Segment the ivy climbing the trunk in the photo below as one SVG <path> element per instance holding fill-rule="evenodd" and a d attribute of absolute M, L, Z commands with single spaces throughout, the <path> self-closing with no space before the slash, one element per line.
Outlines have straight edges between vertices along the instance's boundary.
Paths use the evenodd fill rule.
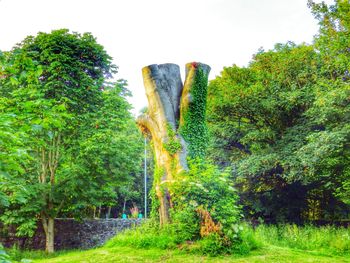
<path fill-rule="evenodd" d="M 194 62 L 186 64 L 186 79 L 184 84 L 182 84 L 179 66 L 172 64 L 151 65 L 146 67 L 142 70 L 146 93 L 149 103 L 148 112 L 142 115 L 138 118 L 138 123 L 141 129 L 144 133 L 152 138 L 157 170 L 157 180 L 155 180 L 154 189 L 159 202 L 159 211 L 160 225 L 169 222 L 169 210 L 171 206 L 171 194 L 168 189 L 168 184 L 174 182 L 177 176 L 180 172 L 188 170 L 187 158 L 202 157 L 204 156 L 207 133 L 205 122 L 205 115 L 208 75 L 210 70 L 210 66 L 200 63 Z"/>

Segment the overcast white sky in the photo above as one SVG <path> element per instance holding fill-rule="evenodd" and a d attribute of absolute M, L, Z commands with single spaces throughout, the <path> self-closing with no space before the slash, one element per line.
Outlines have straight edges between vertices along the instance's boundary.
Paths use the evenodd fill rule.
<path fill-rule="evenodd" d="M 141 67 L 151 64 L 172 63 L 179 64 L 183 73 L 185 62 L 199 61 L 210 65 L 212 69 L 209 79 L 212 79 L 221 72 L 224 66 L 230 66 L 234 64 L 241 66 L 247 65 L 254 53 L 261 47 L 268 49 L 272 48 L 275 43 L 289 41 L 311 43 L 313 35 L 317 33 L 317 24 L 307 7 L 307 0 L 97 0 L 0 0 L 0 50 L 9 50 L 28 35 L 35 35 L 38 31 L 49 32 L 54 29 L 67 28 L 81 33 L 86 32 L 91 32 L 113 58 L 115 64 L 119 66 L 119 72 L 116 78 L 122 78 L 127 80 L 133 96 L 130 100 L 134 107 L 133 113 L 137 114 L 141 108 L 147 105 L 141 73 Z"/>

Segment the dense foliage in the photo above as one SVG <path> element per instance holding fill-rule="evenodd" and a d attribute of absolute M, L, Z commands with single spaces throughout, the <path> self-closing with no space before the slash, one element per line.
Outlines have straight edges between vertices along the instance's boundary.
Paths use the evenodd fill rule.
<path fill-rule="evenodd" d="M 159 226 L 155 219 L 135 230 L 131 230 L 122 235 L 116 236 L 108 245 L 109 247 L 117 245 L 130 245 L 139 248 L 148 248 L 155 247 L 163 249 L 168 248 L 173 248 L 180 246 L 186 247 L 186 243 L 189 244 L 196 242 L 196 245 L 187 248 L 204 254 L 215 255 L 222 253 L 230 253 L 234 252 L 245 253 L 249 251 L 249 244 L 242 242 L 242 228 L 239 223 L 241 217 L 240 208 L 236 206 L 237 196 L 236 190 L 231 185 L 229 176 L 230 172 L 220 172 L 216 166 L 208 164 L 204 162 L 192 161 L 188 172 L 183 172 L 175 182 L 169 184 L 169 190 L 172 195 L 171 213 L 172 223 L 163 226 Z"/>
<path fill-rule="evenodd" d="M 47 236 L 53 226 L 53 219 L 58 216 L 71 216 L 76 217 L 87 216 L 94 207 L 109 206 L 113 205 L 121 188 L 130 182 L 132 177 L 139 170 L 142 145 L 142 141 L 129 111 L 130 106 L 126 99 L 129 95 L 124 81 L 108 82 L 116 68 L 102 46 L 97 43 L 95 38 L 90 34 L 71 33 L 67 30 L 57 30 L 50 33 L 40 33 L 35 37 L 28 37 L 9 52 L 2 54 L 0 88 L 0 116 L 1 122 L 0 143 L 0 175 L 1 179 L 0 190 L 0 220 L 5 224 L 17 225 L 17 233 L 21 235 L 32 235 L 40 218 Z"/>
<path fill-rule="evenodd" d="M 245 208 L 246 216 L 256 218 L 260 217 L 271 222 L 301 222 L 307 220 L 334 220 L 348 218 L 349 208 L 346 204 L 349 196 L 349 175 L 350 109 L 349 105 L 350 85 L 349 71 L 350 67 L 349 38 L 349 30 L 350 4 L 346 1 L 336 1 L 334 6 L 328 7 L 324 4 L 314 4 L 310 0 L 309 4 L 320 23 L 320 31 L 313 45 L 277 44 L 273 50 L 268 51 L 260 50 L 247 68 L 235 66 L 225 68 L 220 76 L 211 82 L 209 88 L 209 102 L 208 119 L 214 140 L 210 155 L 214 160 L 224 166 L 235 166 L 235 182 L 241 194 L 241 201 Z"/>
<path fill-rule="evenodd" d="M 205 118 L 206 120 L 207 95 L 208 77 L 200 68 L 195 74 L 193 82 L 194 83 L 190 94 L 191 98 L 191 102 L 185 112 L 183 112 L 183 123 L 180 128 L 180 133 L 188 144 L 189 157 L 191 158 L 204 157 L 206 152 L 208 137 L 208 132 L 206 123 Z M 197 67 L 197 63 L 193 63 L 193 67 Z"/>
<path fill-rule="evenodd" d="M 10 263 L 10 257 L 6 252 L 3 247 L 1 243 L 0 245 L 0 262 L 3 263 Z"/>
<path fill-rule="evenodd" d="M 197 240 L 202 238 L 203 242 L 202 247 L 204 253 L 213 254 L 223 253 L 231 251 L 236 243 L 240 244 L 240 229 L 237 225 L 241 217 L 240 208 L 236 205 L 237 201 L 237 194 L 230 181 L 229 172 L 220 172 L 216 166 L 199 161 L 191 161 L 189 171 L 179 175 L 177 180 L 169 186 L 170 191 L 172 194 L 172 213 L 173 225 L 178 229 L 177 234 L 182 242 L 189 240 Z"/>

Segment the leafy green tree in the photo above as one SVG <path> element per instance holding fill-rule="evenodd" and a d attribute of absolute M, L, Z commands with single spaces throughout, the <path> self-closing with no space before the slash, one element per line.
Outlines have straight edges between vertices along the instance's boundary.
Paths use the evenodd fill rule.
<path fill-rule="evenodd" d="M 14 129 L 13 124 L 15 121 L 15 116 L 13 113 L 9 113 L 5 112 L 9 99 L 5 97 L 0 97 L 0 184 L 4 186 L 6 177 L 7 179 L 10 173 L 18 173 L 23 172 L 23 164 L 28 160 L 28 156 L 23 146 L 23 140 L 25 136 L 23 133 Z M 5 61 L 5 55 L 0 52 L 0 84 L 2 88 L 3 86 L 2 80 L 7 76 L 4 71 Z M 8 205 L 8 199 L 6 195 L 2 192 L 0 192 L 0 205 Z M 1 92 L 4 89 L 0 89 Z"/>
<path fill-rule="evenodd" d="M 319 127 L 319 131 L 311 135 L 308 139 L 309 143 L 301 150 L 304 150 L 304 156 L 311 160 L 308 165 L 309 176 L 319 175 L 327 181 L 327 187 L 332 189 L 336 187 L 338 196 L 347 203 L 350 204 L 349 194 L 350 176 L 350 153 L 349 149 L 350 141 L 350 128 L 349 124 L 350 118 L 350 21 L 350 1 L 336 0 L 334 4 L 329 6 L 323 3 L 317 4 L 312 1 L 308 2 L 315 17 L 319 22 L 320 27 L 319 32 L 315 39 L 315 48 L 319 53 L 323 62 L 322 66 L 320 70 L 322 74 L 318 82 L 317 93 L 317 97 L 312 108 L 306 113 L 315 126 Z"/>
<path fill-rule="evenodd" d="M 300 115 L 311 105 L 312 87 L 315 78 L 313 74 L 317 64 L 316 54 L 311 46 L 302 46 L 298 47 L 291 42 L 286 45 L 276 45 L 274 50 L 266 52 L 262 51 L 255 55 L 253 60 L 248 68 L 240 68 L 236 66 L 224 69 L 221 76 L 210 83 L 209 90 L 209 121 L 212 132 L 217 139 L 212 155 L 218 162 L 222 163 L 226 162 L 235 163 L 239 175 L 237 179 L 242 190 L 242 196 L 244 204 L 254 204 L 253 210 L 261 212 L 266 217 L 272 217 L 271 213 L 278 214 L 282 212 L 271 208 L 275 201 L 267 202 L 273 195 L 273 191 L 277 190 L 279 184 L 286 184 L 288 172 L 282 164 L 286 156 L 290 156 L 289 152 L 299 148 L 302 143 L 303 135 L 295 136 L 297 127 L 305 125 Z M 284 149 L 287 141 L 289 149 Z"/>
<path fill-rule="evenodd" d="M 116 72 L 116 67 L 111 63 L 111 59 L 91 34 L 70 33 L 66 30 L 57 30 L 50 33 L 40 33 L 35 37 L 29 37 L 7 54 L 5 73 L 2 88 L 2 96 L 8 100 L 3 113 L 16 115 L 15 122 L 10 126 L 26 135 L 23 146 L 30 156 L 30 160 L 21 171 L 9 174 L 8 179 L 0 189 L 9 199 L 1 219 L 4 223 L 17 225 L 18 234 L 32 235 L 35 228 L 37 219 L 41 220 L 46 236 L 46 250 L 52 253 L 54 241 L 54 218 L 61 214 L 70 214 L 78 217 L 86 206 L 109 204 L 116 198 L 115 187 L 126 180 L 129 174 L 134 171 L 139 158 L 140 147 L 138 145 L 139 135 L 129 112 L 130 106 L 124 98 L 129 95 L 125 87 L 125 82 L 119 81 L 115 83 L 106 81 Z"/>
<path fill-rule="evenodd" d="M 240 68 L 236 66 L 225 68 L 221 75 L 211 82 L 209 89 L 209 121 L 214 140 L 211 152 L 213 159 L 224 165 L 234 165 L 237 173 L 236 182 L 241 191 L 241 200 L 245 205 L 247 215 L 260 216 L 275 221 L 298 221 L 306 219 L 335 218 L 340 210 L 344 210 L 344 205 L 336 198 L 335 193 L 341 182 L 346 175 L 348 135 L 346 92 L 336 94 L 334 89 L 341 89 L 342 84 L 332 79 L 327 71 L 322 52 L 317 52 L 313 46 L 302 45 L 298 46 L 292 43 L 277 44 L 273 50 L 267 52 L 262 50 L 255 55 L 253 60 L 247 68 Z M 337 115 L 332 125 L 325 125 L 324 113 Z M 327 90 L 333 90 L 333 95 L 323 93 Z M 326 87 L 327 82 L 332 84 Z M 325 101 L 329 101 L 327 107 Z"/>
<path fill-rule="evenodd" d="M 118 198 L 117 204 L 120 204 L 114 207 L 116 213 L 120 215 L 124 213 L 129 215 L 131 207 L 137 206 L 140 212 L 144 216 L 150 217 L 151 199 L 149 196 L 150 195 L 153 183 L 154 163 L 154 155 L 151 144 L 147 140 L 146 147 L 146 159 L 147 181 L 147 186 L 146 184 L 147 192 L 146 200 L 147 202 L 147 211 L 145 216 L 145 196 L 144 165 L 144 154 L 143 157 L 143 161 L 141 166 L 142 172 L 137 173 L 133 174 L 132 181 L 129 181 L 128 184 L 124 185 L 116 191 L 119 193 Z M 140 143 L 144 145 L 144 141 Z"/>

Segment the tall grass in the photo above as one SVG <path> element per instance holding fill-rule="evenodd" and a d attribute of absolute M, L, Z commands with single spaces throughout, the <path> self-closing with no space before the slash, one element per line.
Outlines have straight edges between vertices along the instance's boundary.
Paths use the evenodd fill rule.
<path fill-rule="evenodd" d="M 233 249 L 234 253 L 241 254 L 245 254 L 252 250 L 271 245 L 276 246 L 285 247 L 303 250 L 324 252 L 328 254 L 350 254 L 350 229 L 332 226 L 317 227 L 309 225 L 305 226 L 289 225 L 291 224 L 281 225 L 260 225 L 255 228 L 243 223 L 243 229 L 240 234 L 241 242 L 236 244 L 238 247 Z M 190 237 L 175 227 L 171 226 L 160 229 L 157 224 L 149 223 L 135 229 L 129 230 L 116 236 L 106 243 L 106 247 L 123 246 L 129 246 L 137 248 L 148 248 L 171 249 L 179 247 L 195 252 L 201 252 L 204 248 L 208 250 L 214 241 L 209 239 L 200 240 L 189 243 Z"/>
<path fill-rule="evenodd" d="M 253 230 L 250 228 L 243 228 L 240 234 L 241 238 L 236 241 L 231 248 L 227 249 L 219 242 L 218 236 L 212 235 L 202 238 L 195 236 L 193 231 L 190 231 L 181 224 L 171 224 L 161 227 L 155 222 L 150 221 L 134 229 L 127 230 L 122 233 L 117 235 L 104 245 L 108 248 L 122 246 L 130 246 L 136 248 L 141 248 L 176 249 L 180 249 L 190 253 L 197 253 L 214 256 L 224 253 L 225 254 L 245 254 L 254 249 L 261 247 L 261 244 L 255 240 Z"/>
<path fill-rule="evenodd" d="M 341 227 L 329 226 L 317 227 L 309 225 L 303 226 L 292 225 L 286 224 L 288 225 L 277 225 L 279 226 L 271 225 L 270 226 L 264 225 L 258 226 L 254 231 L 254 237 L 256 242 L 264 244 L 294 248 L 304 250 L 311 250 L 326 251 L 335 254 L 339 254 L 350 253 L 350 229 Z"/>
<path fill-rule="evenodd" d="M 158 224 L 152 221 L 148 221 L 140 226 L 133 229 L 127 230 L 117 235 L 106 243 L 105 247 L 125 246 L 129 246 L 137 248 L 151 248 L 168 249 L 175 248 L 177 244 L 179 244 L 184 241 L 178 234 L 176 229 L 171 225 L 160 228 Z"/>

